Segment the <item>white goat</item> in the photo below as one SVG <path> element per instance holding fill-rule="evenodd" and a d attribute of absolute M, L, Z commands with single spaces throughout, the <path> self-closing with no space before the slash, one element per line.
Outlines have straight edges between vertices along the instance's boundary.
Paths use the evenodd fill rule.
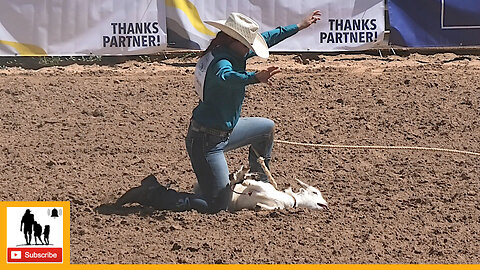
<path fill-rule="evenodd" d="M 269 179 L 274 185 L 252 179 L 248 179 L 255 174 L 248 173 L 248 169 L 243 168 L 232 174 L 231 181 L 233 188 L 232 198 L 228 210 L 232 212 L 244 209 L 254 209 L 258 208 L 268 210 L 300 207 L 298 208 L 307 208 L 317 210 L 328 209 L 328 205 L 322 196 L 321 192 L 316 188 L 296 179 L 302 187 L 298 193 L 294 193 L 291 187 L 283 191 L 277 190 L 274 186 L 276 183 L 266 167 L 262 166 Z M 264 165 L 261 159 L 259 160 L 261 165 Z"/>

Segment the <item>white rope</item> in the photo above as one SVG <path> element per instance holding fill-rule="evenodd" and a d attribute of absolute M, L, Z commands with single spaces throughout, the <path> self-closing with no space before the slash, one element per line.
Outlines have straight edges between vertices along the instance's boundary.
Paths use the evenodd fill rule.
<path fill-rule="evenodd" d="M 292 142 L 281 140 L 274 140 L 274 142 L 281 144 L 312 147 L 321 148 L 331 149 L 335 148 L 352 149 L 366 149 L 389 150 L 411 150 L 432 151 L 441 152 L 454 153 L 470 155 L 480 156 L 480 153 L 451 149 L 435 148 L 423 147 L 401 146 L 368 146 L 346 145 L 328 145 L 320 144 L 304 143 Z"/>

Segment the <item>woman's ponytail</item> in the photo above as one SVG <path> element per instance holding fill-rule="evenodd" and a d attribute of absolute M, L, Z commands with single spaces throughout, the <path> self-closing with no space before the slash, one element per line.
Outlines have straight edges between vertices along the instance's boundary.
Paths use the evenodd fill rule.
<path fill-rule="evenodd" d="M 222 46 L 227 46 L 236 40 L 232 38 L 223 32 L 221 31 L 219 32 L 218 32 L 215 38 L 211 40 L 210 44 L 209 45 L 206 50 L 201 53 L 201 56 L 203 56 L 214 49 L 214 48 Z"/>

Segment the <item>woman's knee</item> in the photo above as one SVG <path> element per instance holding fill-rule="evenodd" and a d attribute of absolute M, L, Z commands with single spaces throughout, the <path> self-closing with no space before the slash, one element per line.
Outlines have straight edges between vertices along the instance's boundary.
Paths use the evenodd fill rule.
<path fill-rule="evenodd" d="M 267 119 L 268 121 L 268 126 L 270 127 L 270 131 L 273 133 L 275 126 L 275 124 L 273 120 Z"/>
<path fill-rule="evenodd" d="M 265 118 L 262 118 L 262 124 L 264 131 L 265 134 L 273 134 L 274 132 L 275 124 L 273 120 Z"/>

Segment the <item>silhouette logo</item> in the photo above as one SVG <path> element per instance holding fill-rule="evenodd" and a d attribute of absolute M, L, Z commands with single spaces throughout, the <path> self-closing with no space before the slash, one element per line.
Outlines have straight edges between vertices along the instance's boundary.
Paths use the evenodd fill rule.
<path fill-rule="evenodd" d="M 7 207 L 7 263 L 63 263 L 63 226 L 62 207 Z"/>

